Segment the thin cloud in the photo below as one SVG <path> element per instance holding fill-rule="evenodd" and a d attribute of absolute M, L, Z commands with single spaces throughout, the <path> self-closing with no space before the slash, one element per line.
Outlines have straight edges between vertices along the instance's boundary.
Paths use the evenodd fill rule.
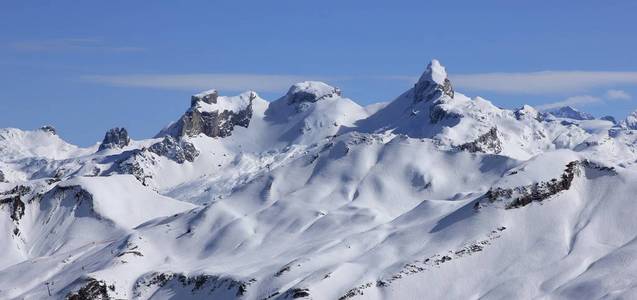
<path fill-rule="evenodd" d="M 589 95 L 580 95 L 576 96 L 569 97 L 561 101 L 541 105 L 537 106 L 537 109 L 542 110 L 548 110 L 565 106 L 579 106 L 603 102 L 602 98 Z"/>
<path fill-rule="evenodd" d="M 637 85 L 637 72 L 597 72 L 575 71 L 545 71 L 526 73 L 491 73 L 450 75 L 451 82 L 457 90 L 465 90 L 486 91 L 511 94 L 530 94 L 543 95 L 573 93 L 585 93 L 595 88 L 611 87 L 619 85 Z M 84 80 L 104 84 L 118 86 L 189 90 L 211 88 L 224 89 L 233 91 L 251 89 L 263 91 L 280 91 L 294 83 L 310 79 L 306 76 L 288 75 L 231 74 L 215 73 L 201 73 L 199 74 L 163 74 L 129 75 L 94 75 L 81 77 Z M 416 82 L 418 77 L 395 75 L 393 76 L 361 76 L 330 78 L 339 81 L 375 79 L 407 81 L 411 84 Z M 631 97 L 626 92 L 619 90 L 609 90 L 604 97 L 608 99 L 626 99 Z"/>
<path fill-rule="evenodd" d="M 624 84 L 637 84 L 637 72 L 598 72 L 576 71 L 546 71 L 542 72 L 520 73 L 494 73 L 457 75 L 451 77 L 453 83 L 462 88 L 504 93 L 525 94 L 539 94 L 573 92 L 581 92 L 596 88 Z"/>
<path fill-rule="evenodd" d="M 629 100 L 633 97 L 630 94 L 625 91 L 621 90 L 611 89 L 612 90 L 608 90 L 605 95 L 606 98 L 612 100 Z"/>
<path fill-rule="evenodd" d="M 63 38 L 61 39 L 31 40 L 27 41 L 19 41 L 11 43 L 8 46 L 14 50 L 26 52 L 50 52 L 73 51 L 83 51 L 87 50 L 113 52 L 137 52 L 144 51 L 144 48 L 131 46 L 116 46 L 110 45 L 101 39 L 95 38 Z"/>
<path fill-rule="evenodd" d="M 262 92 L 279 92 L 288 88 L 295 83 L 308 80 L 308 76 L 286 75 L 237 74 L 222 74 L 224 73 L 210 74 L 205 73 L 201 74 L 159 74 L 137 75 L 99 75 L 83 76 L 82 79 L 86 81 L 114 86 L 127 87 L 134 87 L 164 89 L 187 90 L 198 90 L 214 88 L 220 90 L 235 91 L 254 90 Z"/>

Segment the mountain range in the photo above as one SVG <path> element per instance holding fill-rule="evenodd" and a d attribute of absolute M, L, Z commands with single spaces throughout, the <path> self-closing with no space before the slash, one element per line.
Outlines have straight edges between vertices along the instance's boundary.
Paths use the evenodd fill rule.
<path fill-rule="evenodd" d="M 500 108 L 480 97 L 471 98 L 455 90 L 442 64 L 433 59 L 416 84 L 390 102 L 363 106 L 346 97 L 347 92 L 322 82 L 308 81 L 294 84 L 283 97 L 269 102 L 250 90 L 235 96 L 221 96 L 216 89 L 205 91 L 184 100 L 185 114 L 149 139 L 132 140 L 125 128 L 108 129 L 101 143 L 85 148 L 65 142 L 51 125 L 32 131 L 9 128 L 0 129 L 0 299 L 416 299 L 637 298 L 637 200 L 637 111 L 618 123 L 612 118 L 597 119 L 570 106 L 544 112 L 527 105 L 514 110 Z"/>

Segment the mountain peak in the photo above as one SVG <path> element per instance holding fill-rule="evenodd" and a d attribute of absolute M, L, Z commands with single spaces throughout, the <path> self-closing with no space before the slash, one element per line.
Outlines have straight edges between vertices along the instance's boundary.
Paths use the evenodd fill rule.
<path fill-rule="evenodd" d="M 196 106 L 197 102 L 202 101 L 208 104 L 212 104 L 217 102 L 218 96 L 218 91 L 215 89 L 211 89 L 209 90 L 203 91 L 199 93 L 192 96 L 191 97 L 191 106 Z"/>
<path fill-rule="evenodd" d="M 451 98 L 454 98 L 454 91 L 450 81 L 447 77 L 447 73 L 445 68 L 437 59 L 433 59 L 428 65 L 425 71 L 421 76 L 415 86 L 415 103 L 424 100 L 428 101 L 445 95 Z"/>
<path fill-rule="evenodd" d="M 41 130 L 48 133 L 53 135 L 57 135 L 57 131 L 56 130 L 53 126 L 49 125 L 45 125 L 45 126 L 40 127 L 40 131 Z"/>
<path fill-rule="evenodd" d="M 342 91 L 338 88 L 333 87 L 323 82 L 317 81 L 305 81 L 303 82 L 297 83 L 291 86 L 286 95 L 287 101 L 288 104 L 308 102 L 316 102 L 323 99 L 335 96 L 340 96 Z"/>
<path fill-rule="evenodd" d="M 109 149 L 120 149 L 125 147 L 130 144 L 130 139 L 126 129 L 122 127 L 122 128 L 117 127 L 111 129 L 107 131 L 103 140 L 99 147 L 98 151 Z"/>
<path fill-rule="evenodd" d="M 554 116 L 560 118 L 565 118 L 577 120 L 593 120 L 594 118 L 593 116 L 588 113 L 580 111 L 570 106 L 564 106 L 553 109 L 552 109 L 547 112 Z"/>
<path fill-rule="evenodd" d="M 428 65 L 425 71 L 421 76 L 418 82 L 424 81 L 424 80 L 437 83 L 437 84 L 444 85 L 447 78 L 447 73 L 445 67 L 436 59 L 432 59 Z"/>
<path fill-rule="evenodd" d="M 191 96 L 191 106 L 181 118 L 177 122 L 162 130 L 156 137 L 162 137 L 168 135 L 178 138 L 185 136 L 195 136 L 202 133 L 210 137 L 225 137 L 230 135 L 235 126 L 248 127 L 253 112 L 252 107 L 253 101 L 258 98 L 257 92 L 247 91 L 236 96 L 219 96 L 216 90 L 209 90 Z"/>

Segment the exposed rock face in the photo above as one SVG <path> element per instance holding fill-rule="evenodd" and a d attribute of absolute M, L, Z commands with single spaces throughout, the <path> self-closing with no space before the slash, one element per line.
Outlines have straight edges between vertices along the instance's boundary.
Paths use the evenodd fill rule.
<path fill-rule="evenodd" d="M 8 191 L 0 193 L 0 206 L 8 205 L 11 213 L 10 217 L 13 221 L 17 223 L 24 215 L 25 211 L 25 204 L 24 197 L 31 192 L 31 188 L 27 186 L 19 185 Z"/>
<path fill-rule="evenodd" d="M 25 210 L 25 205 L 24 201 L 21 200 L 21 195 L 15 195 L 11 196 L 7 197 L 9 198 L 0 199 L 0 206 L 6 205 L 10 205 L 9 206 L 11 212 L 10 216 L 12 220 L 16 222 L 20 220 L 24 214 Z"/>
<path fill-rule="evenodd" d="M 196 106 L 197 102 L 202 101 L 208 104 L 213 104 L 217 103 L 218 95 L 218 91 L 213 89 L 213 90 L 204 91 L 204 92 L 194 95 L 191 98 L 191 107 L 192 107 Z"/>
<path fill-rule="evenodd" d="M 493 127 L 486 133 L 480 136 L 475 140 L 471 142 L 463 144 L 457 147 L 460 150 L 466 151 L 474 153 L 475 152 L 491 153 L 496 154 L 502 152 L 502 144 L 498 136 L 496 127 Z"/>
<path fill-rule="evenodd" d="M 436 60 L 432 60 L 425 71 L 421 76 L 414 88 L 414 102 L 426 101 L 430 101 L 438 98 L 444 95 L 450 98 L 454 98 L 454 91 L 450 81 L 447 77 L 446 69 Z"/>
<path fill-rule="evenodd" d="M 40 127 L 40 130 L 47 132 L 53 135 L 57 135 L 56 129 L 53 126 L 47 125 Z"/>
<path fill-rule="evenodd" d="M 506 209 L 519 208 L 527 205 L 533 202 L 540 202 L 545 200 L 562 191 L 568 190 L 571 186 L 574 178 L 580 174 L 583 168 L 593 169 L 604 172 L 610 175 L 616 175 L 615 168 L 602 166 L 584 159 L 583 161 L 573 161 L 567 164 L 565 170 L 559 178 L 554 178 L 548 181 L 537 182 L 533 184 L 529 185 L 512 188 L 492 188 L 485 194 L 485 198 L 491 203 L 504 200 Z M 480 202 L 476 202 L 475 208 L 480 208 Z"/>
<path fill-rule="evenodd" d="M 113 128 L 106 132 L 105 136 L 100 146 L 98 152 L 106 149 L 120 149 L 125 147 L 129 145 L 130 139 L 127 132 L 125 128 Z"/>
<path fill-rule="evenodd" d="M 163 140 L 150 146 L 149 148 L 139 149 L 127 152 L 123 159 L 118 162 L 114 171 L 121 174 L 131 174 L 144 185 L 149 185 L 153 175 L 144 167 L 156 164 L 156 159 L 150 153 L 165 157 L 178 163 L 182 164 L 187 161 L 192 163 L 199 154 L 199 152 L 193 144 L 183 139 L 178 140 L 170 136 L 166 136 Z"/>
<path fill-rule="evenodd" d="M 248 127 L 252 114 L 252 110 L 250 106 L 247 109 L 236 113 L 228 111 L 218 112 L 202 112 L 195 110 L 190 114 L 188 114 L 182 119 L 183 123 L 181 134 L 181 136 L 195 136 L 201 133 L 211 137 L 223 137 L 230 136 L 234 126 Z"/>
<path fill-rule="evenodd" d="M 199 152 L 192 143 L 182 140 L 177 141 L 172 136 L 166 136 L 161 142 L 151 145 L 148 150 L 158 155 L 166 157 L 176 162 L 181 164 L 187 161 L 192 163 L 199 154 Z"/>
<path fill-rule="evenodd" d="M 192 106 L 177 122 L 161 132 L 158 136 L 163 136 L 170 135 L 176 138 L 187 136 L 195 136 L 200 134 L 204 134 L 210 137 L 226 137 L 231 135 L 235 126 L 248 127 L 253 113 L 252 106 L 252 102 L 258 96 L 253 92 L 247 92 L 235 97 L 220 97 L 216 95 L 216 91 L 208 93 L 200 94 L 193 96 L 192 101 Z"/>
<path fill-rule="evenodd" d="M 133 285 L 133 296 L 136 298 L 142 298 L 146 288 L 155 286 L 159 289 L 166 287 L 175 290 L 177 289 L 186 291 L 187 290 L 189 294 L 202 296 L 205 295 L 209 298 L 213 299 L 217 295 L 229 295 L 228 292 L 232 292 L 236 298 L 240 298 L 246 293 L 249 286 L 257 280 L 253 279 L 244 282 L 231 278 L 203 274 L 195 276 L 189 276 L 179 273 L 170 273 L 155 273 L 145 278 L 140 279 Z"/>
<path fill-rule="evenodd" d="M 4 173 L 3 174 L 2 170 L 0 170 L 0 182 L 4 182 L 6 181 Z"/>
<path fill-rule="evenodd" d="M 291 86 L 286 95 L 287 103 L 290 104 L 295 104 L 307 102 L 313 103 L 329 97 L 341 96 L 341 89 L 330 86 L 322 82 L 314 81 L 306 81 L 295 84 Z"/>
<path fill-rule="evenodd" d="M 89 278 L 84 285 L 77 292 L 73 293 L 69 293 L 66 297 L 66 299 L 71 300 L 106 300 L 111 299 L 108 294 L 107 287 L 104 281 L 99 281 L 93 278 Z"/>
<path fill-rule="evenodd" d="M 452 111 L 447 110 L 442 104 L 445 104 L 441 102 L 435 105 L 431 106 L 429 113 L 430 118 L 430 122 L 433 124 L 437 123 L 442 120 L 447 119 L 459 119 L 463 117 L 462 115 Z"/>
<path fill-rule="evenodd" d="M 123 174 L 129 174 L 133 175 L 136 179 L 144 185 L 148 185 L 149 183 L 148 179 L 152 179 L 152 175 L 146 173 L 146 172 L 142 165 L 144 163 L 153 163 L 146 156 L 144 151 L 137 150 L 137 151 L 132 152 L 132 154 L 125 159 L 122 160 L 117 163 L 116 172 Z"/>

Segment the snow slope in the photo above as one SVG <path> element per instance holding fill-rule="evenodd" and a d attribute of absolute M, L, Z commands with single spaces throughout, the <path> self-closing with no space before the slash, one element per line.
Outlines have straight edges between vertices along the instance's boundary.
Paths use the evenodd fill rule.
<path fill-rule="evenodd" d="M 505 110 L 480 97 L 471 98 L 455 91 L 444 67 L 434 59 L 414 86 L 389 103 L 363 107 L 345 97 L 342 90 L 317 81 L 294 84 L 282 98 L 269 102 L 250 91 L 234 97 L 218 96 L 215 89 L 192 96 L 191 106 L 178 121 L 160 132 L 157 137 L 97 151 L 99 145 L 84 149 L 67 144 L 48 131 L 0 130 L 0 170 L 5 175 L 0 186 L 0 299 L 41 299 L 45 298 L 106 299 L 418 299 L 636 298 L 637 264 L 635 201 L 637 174 L 637 134 L 626 120 L 618 126 L 607 120 L 576 119 L 541 113 L 528 105 L 515 110 Z"/>

